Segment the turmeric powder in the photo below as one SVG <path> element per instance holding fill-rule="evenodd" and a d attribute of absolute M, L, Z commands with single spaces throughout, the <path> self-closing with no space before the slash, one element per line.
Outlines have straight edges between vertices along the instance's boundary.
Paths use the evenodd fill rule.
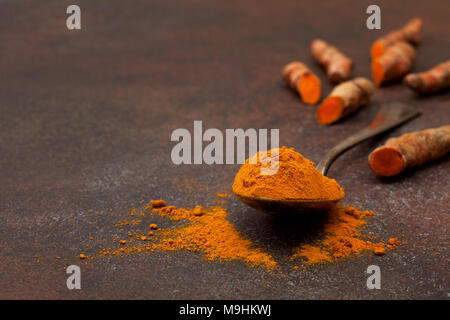
<path fill-rule="evenodd" d="M 153 252 L 157 250 L 167 251 L 186 250 L 192 252 L 202 253 L 205 259 L 213 261 L 225 261 L 240 260 L 251 266 L 259 266 L 271 271 L 279 266 L 270 254 L 261 249 L 256 248 L 253 242 L 241 236 L 232 223 L 227 220 L 227 211 L 221 207 L 210 207 L 206 208 L 199 206 L 192 209 L 169 206 L 151 209 L 147 205 L 144 210 L 151 210 L 151 216 L 157 216 L 181 223 L 176 226 L 157 230 L 152 228 L 153 224 L 149 224 L 152 231 L 148 233 L 149 237 L 142 236 L 136 231 L 136 238 L 144 241 L 132 245 L 122 246 L 118 249 L 103 249 L 99 252 L 98 257 L 111 255 L 118 256 L 135 253 L 136 254 Z"/>
<path fill-rule="evenodd" d="M 450 60 L 449 60 L 434 67 L 427 72 L 417 73 L 412 73 L 407 75 L 404 79 L 404 83 L 409 87 L 416 92 L 420 94 L 429 94 L 441 91 L 450 88 Z"/>
<path fill-rule="evenodd" d="M 279 153 L 278 162 L 279 164 L 277 173 L 270 175 L 261 175 L 261 167 L 263 164 L 259 161 L 255 164 L 250 163 L 249 159 L 246 160 L 245 164 L 241 167 L 236 176 L 232 188 L 234 193 L 243 195 L 265 197 L 280 200 L 306 199 L 335 200 L 341 200 L 344 196 L 344 191 L 334 179 L 330 179 L 321 174 L 314 166 L 313 162 L 303 157 L 292 148 L 281 147 L 283 148 L 277 149 Z M 258 152 L 255 156 L 259 159 L 260 153 Z M 267 152 L 269 156 L 274 149 Z"/>
<path fill-rule="evenodd" d="M 366 224 L 366 218 L 375 214 L 371 211 L 362 212 L 352 207 L 341 207 L 337 206 L 325 214 L 327 215 L 323 226 L 323 232 L 324 236 L 313 244 L 307 244 L 299 246 L 295 250 L 296 252 L 291 256 L 291 260 L 295 260 L 299 258 L 306 258 L 305 264 L 314 264 L 328 262 L 332 262 L 338 259 L 346 258 L 352 255 L 358 255 L 366 251 L 371 251 L 376 255 L 381 255 L 385 254 L 385 248 L 386 244 L 382 243 L 374 243 L 370 241 L 363 240 L 363 235 L 357 230 Z"/>
<path fill-rule="evenodd" d="M 162 207 L 166 206 L 166 202 L 163 200 L 152 200 L 151 203 L 152 207 Z"/>
<path fill-rule="evenodd" d="M 402 28 L 391 32 L 385 36 L 380 38 L 374 42 L 371 48 L 371 55 L 373 59 L 378 58 L 383 55 L 387 48 L 397 42 L 402 41 L 408 42 L 412 44 L 418 44 L 420 39 L 419 38 L 420 32 L 422 28 L 423 23 L 420 18 L 416 18 L 411 20 Z"/>
<path fill-rule="evenodd" d="M 204 207 L 202 207 L 198 205 L 193 209 L 193 214 L 196 216 L 200 216 L 204 214 L 205 212 L 203 208 Z"/>
<path fill-rule="evenodd" d="M 330 79 L 332 83 L 336 84 L 349 79 L 352 67 L 352 60 L 339 51 L 337 48 L 329 44 L 324 41 L 319 39 L 316 39 L 312 41 L 310 49 L 313 56 L 322 66 L 326 69 L 328 78 Z"/>
<path fill-rule="evenodd" d="M 384 83 L 400 79 L 406 74 L 408 73 L 412 66 L 416 55 L 415 50 L 408 42 L 398 42 L 387 48 L 384 54 L 374 60 L 371 65 L 373 78 L 376 85 L 379 86 Z"/>
<path fill-rule="evenodd" d="M 148 254 L 158 251 L 170 251 L 185 250 L 189 252 L 200 253 L 205 259 L 213 261 L 241 261 L 250 266 L 262 267 L 270 271 L 278 269 L 279 265 L 270 252 L 263 248 L 258 248 L 254 242 L 242 236 L 233 224 L 228 219 L 228 212 L 221 206 L 204 207 L 197 205 L 192 208 L 179 208 L 165 203 L 163 207 L 154 208 L 149 205 L 142 204 L 143 209 L 133 208 L 129 210 L 129 215 L 139 215 L 146 219 L 156 217 L 168 219 L 173 222 L 173 226 L 160 228 L 152 221 L 148 221 L 149 230 L 126 231 L 130 240 L 120 240 L 118 248 L 107 248 L 100 250 L 96 256 L 88 256 L 83 254 L 86 260 L 92 261 L 103 256 L 115 256 L 119 257 L 130 254 Z M 327 178 L 314 168 L 314 164 L 291 148 L 283 147 L 277 150 L 279 166 L 278 172 L 273 175 L 261 175 L 261 161 L 254 164 L 247 160 L 236 176 L 233 188 L 234 193 L 242 193 L 279 199 L 340 199 L 344 197 L 344 191 L 335 180 Z M 365 239 L 358 229 L 366 224 L 365 218 L 375 214 L 370 211 L 362 212 L 352 207 L 341 207 L 336 205 L 323 213 L 322 228 L 317 229 L 317 239 L 297 245 L 291 258 L 292 261 L 305 257 L 305 263 L 310 264 L 326 262 L 330 263 L 336 260 L 372 250 L 373 254 L 385 254 L 385 248 L 394 249 L 400 244 L 396 238 L 391 238 L 387 245 L 381 242 L 375 243 Z M 116 223 L 116 228 L 127 228 L 135 226 L 131 224 Z M 275 150 L 269 150 L 266 154 L 270 154 Z M 260 153 L 254 155 L 259 159 Z M 225 194 L 217 194 L 219 198 Z"/>
<path fill-rule="evenodd" d="M 317 119 L 319 123 L 328 125 L 336 122 L 355 111 L 360 107 L 367 104 L 375 88 L 372 82 L 365 78 L 360 77 L 344 82 L 335 87 L 328 97 L 321 104 L 317 111 Z"/>
<path fill-rule="evenodd" d="M 231 195 L 226 193 L 216 193 L 216 196 L 220 198 L 227 198 L 231 197 Z"/>
<path fill-rule="evenodd" d="M 196 215 L 194 210 L 173 208 L 170 210 L 160 210 L 156 211 L 160 216 L 175 220 L 183 219 L 192 223 L 189 225 L 171 229 L 164 230 L 161 234 L 163 240 L 153 246 L 153 248 L 167 251 L 184 249 L 195 252 L 203 252 L 204 256 L 207 260 L 221 260 L 225 261 L 240 260 L 252 266 L 263 266 L 270 270 L 276 268 L 278 265 L 270 254 L 260 249 L 256 248 L 250 240 L 243 238 L 235 228 L 233 224 L 226 220 L 227 214 L 226 210 L 220 207 L 212 207 L 208 208 L 203 208 L 204 214 L 200 216 Z"/>
<path fill-rule="evenodd" d="M 376 246 L 374 249 L 374 253 L 377 255 L 384 255 L 386 252 L 384 246 Z"/>
<path fill-rule="evenodd" d="M 319 78 L 311 72 L 307 66 L 300 62 L 295 61 L 288 64 L 283 68 L 282 72 L 282 76 L 284 80 L 288 83 L 291 88 L 298 92 L 303 102 L 307 104 L 315 104 L 319 101 L 321 94 L 321 83 Z"/>
<path fill-rule="evenodd" d="M 202 254 L 205 259 L 213 261 L 241 261 L 250 266 L 263 267 L 269 271 L 278 269 L 279 265 L 272 255 L 262 248 L 258 248 L 254 242 L 241 236 L 233 224 L 228 221 L 228 213 L 224 208 L 215 206 L 209 207 L 196 206 L 192 209 L 188 208 L 177 208 L 173 206 L 167 206 L 159 208 L 152 208 L 146 205 L 142 210 L 146 212 L 145 217 L 151 218 L 156 216 L 174 221 L 175 226 L 149 231 L 148 233 L 137 230 L 132 233 L 126 232 L 131 237 L 129 241 L 121 240 L 118 248 L 106 248 L 99 251 L 97 255 L 90 256 L 81 253 L 80 258 L 90 262 L 105 256 L 115 256 L 119 257 L 131 254 L 148 254 L 158 251 L 173 251 L 182 250 Z M 387 244 L 381 242 L 375 243 L 367 240 L 363 240 L 365 236 L 357 230 L 366 225 L 366 218 L 374 215 L 372 211 L 363 212 L 351 207 L 344 207 L 336 206 L 323 214 L 322 228 L 317 229 L 317 239 L 312 242 L 299 244 L 294 249 L 294 254 L 290 256 L 291 261 L 306 258 L 305 264 L 325 263 L 331 263 L 339 259 L 345 258 L 372 250 L 375 255 L 385 254 L 386 248 L 395 249 L 401 244 L 396 238 L 390 238 Z M 127 227 L 121 224 L 118 228 Z M 197 216 L 196 212 L 203 212 Z M 135 212 L 140 209 L 131 209 Z M 298 265 L 293 267 L 298 270 Z M 375 237 L 366 237 L 371 239 Z"/>
<path fill-rule="evenodd" d="M 388 139 L 384 145 L 377 148 L 369 155 L 369 164 L 371 169 L 380 176 L 393 176 L 399 174 L 409 167 L 418 166 L 437 158 L 441 157 L 450 152 L 450 125 L 446 125 L 441 127 L 405 134 L 399 137 Z"/>

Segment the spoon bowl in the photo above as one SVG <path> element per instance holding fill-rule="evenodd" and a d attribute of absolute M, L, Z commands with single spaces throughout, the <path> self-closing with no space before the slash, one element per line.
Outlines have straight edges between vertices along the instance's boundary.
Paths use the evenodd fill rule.
<path fill-rule="evenodd" d="M 234 194 L 243 202 L 249 206 L 259 211 L 268 213 L 293 212 L 323 211 L 330 209 L 338 203 L 341 199 L 332 200 L 312 199 L 279 200 L 272 199 L 264 197 L 251 196 L 238 194 Z"/>
<path fill-rule="evenodd" d="M 421 114 L 418 108 L 413 105 L 401 102 L 388 102 L 381 105 L 380 110 L 370 125 L 357 133 L 347 138 L 330 150 L 315 168 L 325 176 L 329 168 L 333 162 L 339 155 L 363 141 L 375 136 L 404 123 Z M 259 211 L 270 213 L 288 212 L 289 211 L 298 212 L 319 211 L 328 210 L 337 204 L 342 199 L 297 199 L 281 200 L 234 193 L 240 200 L 249 206 Z"/>

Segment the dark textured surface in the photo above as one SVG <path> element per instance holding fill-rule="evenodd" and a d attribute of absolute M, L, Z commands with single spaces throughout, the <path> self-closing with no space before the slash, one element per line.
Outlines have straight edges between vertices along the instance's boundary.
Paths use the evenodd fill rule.
<path fill-rule="evenodd" d="M 0 248 L 0 298 L 268 298 L 297 299 L 322 298 L 445 298 L 449 291 L 449 157 L 445 158 L 391 180 L 379 179 L 368 169 L 367 154 L 388 136 L 450 123 L 449 94 L 419 99 L 400 84 L 377 90 L 371 104 L 346 121 L 331 127 L 319 126 L 315 120 L 315 107 L 304 106 L 280 79 L 280 68 L 295 58 L 307 62 L 323 80 L 325 93 L 332 89 L 322 70 L 312 60 L 307 47 L 313 37 L 321 37 L 337 45 L 355 61 L 354 75 L 370 76 L 369 46 L 382 32 L 365 29 L 367 1 L 144 1 L 77 1 L 82 9 L 82 31 L 68 31 L 65 26 L 65 11 L 70 1 L 0 1 Z M 170 133 L 177 128 L 192 128 L 193 120 L 203 120 L 204 128 L 280 128 L 280 144 L 294 147 L 315 162 L 337 142 L 366 125 L 376 113 L 378 102 L 398 99 L 416 103 L 424 114 L 388 135 L 362 144 L 339 158 L 328 173 L 346 189 L 345 203 L 377 212 L 369 221 L 367 232 L 383 239 L 404 234 L 407 245 L 382 257 L 369 254 L 332 264 L 296 270 L 286 260 L 299 233 L 307 232 L 301 221 L 292 222 L 259 213 L 245 206 L 233 197 L 226 206 L 238 231 L 275 255 L 285 276 L 250 268 L 239 262 L 223 263 L 206 262 L 198 255 L 181 252 L 103 259 L 82 268 L 82 291 L 66 289 L 65 265 L 80 263 L 76 256 L 83 251 L 89 254 L 111 243 L 122 231 L 113 227 L 123 209 L 139 205 L 142 199 L 162 198 L 177 206 L 215 204 L 217 191 L 229 191 L 239 165 L 207 166 L 174 166 L 170 160 Z M 424 19 L 423 41 L 419 49 L 414 70 L 424 70 L 449 57 L 448 20 L 450 13 L 448 1 L 418 1 L 382 3 L 382 26 L 386 31 L 399 26 L 411 17 L 420 16 Z M 369 291 L 366 287 L 366 267 L 372 264 L 380 265 L 382 273 L 382 290 Z M 173 178 L 194 178 L 205 187 L 203 191 L 191 193 L 174 183 Z M 95 238 L 94 247 L 86 248 L 90 235 Z"/>

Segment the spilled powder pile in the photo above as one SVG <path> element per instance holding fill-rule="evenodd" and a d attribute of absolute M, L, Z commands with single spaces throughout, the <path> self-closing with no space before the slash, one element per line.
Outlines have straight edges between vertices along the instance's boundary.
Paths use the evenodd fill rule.
<path fill-rule="evenodd" d="M 221 207 L 212 207 L 205 209 L 200 206 L 196 206 L 193 210 L 180 209 L 170 206 L 159 210 L 155 210 L 160 216 L 175 220 L 188 220 L 191 224 L 179 228 L 163 230 L 161 236 L 163 240 L 158 243 L 153 245 L 153 248 L 164 250 L 179 250 L 184 249 L 195 252 L 202 252 L 204 256 L 207 260 L 223 260 L 227 261 L 236 260 L 240 260 L 255 266 L 264 266 L 271 270 L 277 266 L 271 255 L 258 248 L 249 240 L 242 237 L 235 228 L 233 224 L 226 220 L 227 216 L 226 210 Z"/>
<path fill-rule="evenodd" d="M 224 261 L 241 261 L 250 266 L 262 267 L 270 271 L 275 269 L 279 266 L 271 254 L 262 248 L 258 248 L 252 241 L 243 237 L 231 222 L 227 221 L 227 211 L 221 206 L 186 208 L 177 208 L 173 206 L 167 206 L 164 201 L 158 200 L 142 207 L 129 210 L 130 221 L 124 218 L 114 225 L 121 230 L 123 234 L 119 239 L 115 238 L 113 246 L 101 250 L 96 254 L 90 255 L 83 251 L 79 257 L 87 262 L 106 256 L 124 256 L 132 254 L 150 254 L 158 251 L 165 252 L 184 250 L 202 255 L 204 259 L 217 262 Z M 380 255 L 385 253 L 385 248 L 393 249 L 400 244 L 396 239 L 390 239 L 388 243 L 373 243 L 357 230 L 366 225 L 365 218 L 374 214 L 370 211 L 362 212 L 352 207 L 337 207 L 325 215 L 322 229 L 318 231 L 316 242 L 298 245 L 288 260 L 299 261 L 309 264 L 331 262 L 369 251 Z M 175 225 L 171 227 L 161 228 L 155 224 L 155 216 L 172 220 Z M 131 233 L 129 227 L 135 228 Z M 139 219 L 134 218 L 139 215 Z"/>
<path fill-rule="evenodd" d="M 119 256 L 160 251 L 166 252 L 182 250 L 201 254 L 208 261 L 241 261 L 250 266 L 263 267 L 270 271 L 279 267 L 273 256 L 263 248 L 259 248 L 249 239 L 243 237 L 228 219 L 228 213 L 222 206 L 231 195 L 224 193 L 217 193 L 217 205 L 205 208 L 198 205 L 193 208 L 179 208 L 168 206 L 164 200 L 154 200 L 140 208 L 130 209 L 128 215 L 134 217 L 130 220 L 123 219 L 114 224 L 118 228 L 136 228 L 145 223 L 146 230 L 137 229 L 132 232 L 125 232 L 121 239 L 114 239 L 117 248 L 105 248 L 93 256 L 81 253 L 80 258 L 87 261 L 106 256 Z M 275 199 L 301 199 L 338 200 L 344 198 L 344 191 L 335 180 L 325 177 L 314 167 L 314 163 L 305 158 L 291 148 L 282 147 L 263 153 L 257 152 L 254 165 L 249 158 L 240 169 L 233 184 L 233 191 L 237 194 L 268 197 Z M 362 212 L 352 207 L 340 207 L 336 206 L 326 212 L 322 212 L 324 219 L 317 231 L 317 240 L 310 243 L 298 244 L 293 253 L 287 260 L 295 261 L 299 260 L 307 264 L 331 262 L 367 251 L 380 255 L 385 254 L 386 248 L 393 249 L 400 244 L 394 237 L 387 243 L 373 243 L 369 237 L 365 237 L 358 229 L 366 225 L 365 218 L 374 215 L 371 211 Z M 195 187 L 198 183 L 194 180 L 174 180 L 177 185 L 185 186 L 191 192 L 202 190 Z M 261 175 L 261 167 L 273 166 L 275 160 L 278 164 L 278 171 L 272 175 Z M 155 216 L 171 220 L 174 226 L 163 228 L 158 227 L 155 223 Z"/>
<path fill-rule="evenodd" d="M 192 209 L 182 208 L 177 208 L 173 206 L 166 206 L 164 201 L 152 201 L 152 205 L 144 206 L 143 210 L 132 209 L 129 214 L 133 216 L 152 217 L 157 216 L 180 222 L 176 226 L 162 229 L 153 223 L 149 225 L 148 230 L 144 232 L 139 230 L 130 233 L 122 239 L 115 239 L 120 246 L 114 249 L 110 248 L 101 250 L 98 256 L 120 255 L 144 253 L 151 253 L 157 251 L 167 251 L 184 250 L 201 253 L 206 260 L 217 261 L 226 261 L 237 260 L 242 261 L 252 266 L 260 266 L 271 270 L 277 267 L 277 263 L 273 259 L 271 255 L 256 247 L 253 242 L 241 236 L 232 223 L 227 220 L 227 213 L 225 209 L 219 206 L 205 208 L 198 206 Z M 143 221 L 134 219 L 129 221 L 122 220 L 114 226 L 118 227 L 137 225 L 136 221 Z M 230 197 L 225 194 L 220 194 L 220 197 Z"/>
<path fill-rule="evenodd" d="M 321 174 L 314 166 L 313 162 L 307 159 L 297 152 L 292 148 L 281 147 L 283 148 L 270 150 L 266 153 L 259 152 L 251 158 L 246 160 L 245 164 L 241 167 L 235 178 L 233 186 L 233 193 L 241 195 L 267 197 L 273 199 L 283 200 L 296 199 L 310 199 L 329 200 L 342 199 L 344 196 L 344 191 L 334 179 L 330 179 Z M 261 175 L 261 167 L 267 167 L 275 161 L 278 163 L 278 170 L 275 174 L 269 175 Z M 278 156 L 272 152 L 278 150 Z M 250 163 L 250 159 L 254 159 L 254 164 Z"/>
<path fill-rule="evenodd" d="M 314 244 L 308 244 L 302 245 L 295 249 L 296 253 L 292 254 L 291 261 L 300 258 L 306 258 L 305 263 L 312 264 L 326 262 L 332 262 L 337 259 L 344 258 L 354 255 L 358 255 L 364 251 L 372 251 L 377 255 L 385 255 L 385 248 L 393 249 L 400 245 L 399 241 L 395 238 L 390 238 L 387 244 L 381 242 L 375 243 L 364 239 L 367 238 L 357 230 L 366 225 L 364 218 L 373 216 L 375 212 L 369 211 L 362 212 L 352 207 L 336 207 L 325 214 L 327 214 L 323 227 L 324 236 Z"/>

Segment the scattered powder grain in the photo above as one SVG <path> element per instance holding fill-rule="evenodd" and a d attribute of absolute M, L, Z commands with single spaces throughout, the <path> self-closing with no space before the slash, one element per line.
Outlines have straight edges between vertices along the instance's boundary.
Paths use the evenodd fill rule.
<path fill-rule="evenodd" d="M 163 200 L 152 200 L 151 203 L 152 207 L 156 208 L 157 207 L 162 207 L 166 206 L 166 202 Z"/>
<path fill-rule="evenodd" d="M 217 195 L 216 193 L 217 197 L 222 198 L 227 198 L 231 197 L 231 194 L 223 193 L 217 193 Z"/>

